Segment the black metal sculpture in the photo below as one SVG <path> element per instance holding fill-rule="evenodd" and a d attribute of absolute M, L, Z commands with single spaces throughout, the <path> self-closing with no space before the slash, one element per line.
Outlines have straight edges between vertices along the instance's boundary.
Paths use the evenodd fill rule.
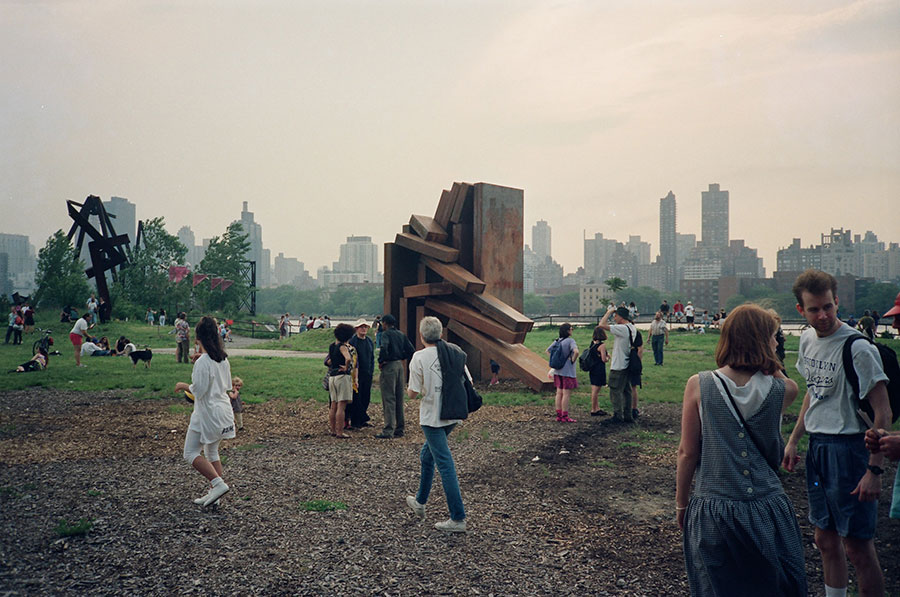
<path fill-rule="evenodd" d="M 110 297 L 105 273 L 110 270 L 113 281 L 117 281 L 117 268 L 128 263 L 130 250 L 128 234 L 116 234 L 111 220 L 115 215 L 109 215 L 99 197 L 92 195 L 87 197 L 83 203 L 67 200 L 68 214 L 74 220 L 67 237 L 71 241 L 77 230 L 78 236 L 75 245 L 77 259 L 80 255 L 85 236 L 89 236 L 88 248 L 91 264 L 85 271 L 87 278 L 94 278 L 98 295 L 111 305 Z M 100 231 L 90 222 L 90 216 L 98 216 Z"/>

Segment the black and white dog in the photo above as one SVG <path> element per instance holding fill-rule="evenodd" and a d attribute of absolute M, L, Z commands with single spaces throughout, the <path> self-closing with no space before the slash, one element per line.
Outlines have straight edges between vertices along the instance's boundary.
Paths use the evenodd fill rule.
<path fill-rule="evenodd" d="M 133 369 L 136 368 L 138 361 L 143 361 L 145 365 L 145 368 L 151 368 L 152 352 L 150 348 L 146 347 L 142 350 L 137 350 L 134 344 L 130 343 L 125 346 L 124 354 L 130 357 L 133 363 Z"/>

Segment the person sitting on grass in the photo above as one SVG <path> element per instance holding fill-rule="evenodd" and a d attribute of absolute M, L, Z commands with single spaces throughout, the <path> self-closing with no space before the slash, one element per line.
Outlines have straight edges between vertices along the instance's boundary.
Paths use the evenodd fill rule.
<path fill-rule="evenodd" d="M 28 361 L 16 367 L 16 369 L 9 372 L 28 372 L 45 370 L 49 365 L 49 356 L 44 347 L 39 347 L 38 352 Z"/>
<path fill-rule="evenodd" d="M 196 470 L 212 483 L 207 495 L 194 499 L 194 503 L 205 507 L 215 504 L 231 488 L 223 481 L 223 469 L 218 452 L 221 440 L 235 438 L 234 416 L 228 392 L 233 387 L 230 366 L 215 320 L 205 315 L 195 327 L 195 336 L 199 344 L 199 355 L 194 364 L 192 372 L 192 383 L 178 382 L 175 386 L 175 393 L 190 392 L 194 397 L 194 404 L 189 426 L 186 434 L 183 454 L 186 461 Z M 204 455 L 200 455 L 202 445 Z"/>

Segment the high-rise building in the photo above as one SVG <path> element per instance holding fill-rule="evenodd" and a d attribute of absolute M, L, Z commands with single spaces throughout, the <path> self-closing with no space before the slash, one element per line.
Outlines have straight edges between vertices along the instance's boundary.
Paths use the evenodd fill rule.
<path fill-rule="evenodd" d="M 13 276 L 17 274 L 32 272 L 36 269 L 34 250 L 29 241 L 29 237 L 24 235 L 0 233 L 0 253 L 6 253 L 8 256 L 8 262 L 7 266 L 9 275 Z"/>
<path fill-rule="evenodd" d="M 613 239 L 604 239 L 602 233 L 596 233 L 594 238 L 584 238 L 584 267 L 586 279 L 590 282 L 600 283 L 608 279 L 607 273 L 609 268 L 609 264 L 620 243 Z"/>
<path fill-rule="evenodd" d="M 337 273 L 359 273 L 363 274 L 362 282 L 381 282 L 378 272 L 378 251 L 370 236 L 350 236 L 345 243 L 340 246 L 340 256 L 339 261 L 333 263 L 332 272 Z"/>
<path fill-rule="evenodd" d="M 660 237 L 660 249 L 658 263 L 665 267 L 663 285 L 669 289 L 674 289 L 676 285 L 676 275 L 678 257 L 677 233 L 676 229 L 677 219 L 676 198 L 670 189 L 666 197 L 660 199 L 659 221 Z"/>
<path fill-rule="evenodd" d="M 12 281 L 10 280 L 8 268 L 8 254 L 4 252 L 0 252 L 0 295 L 8 297 L 12 292 Z"/>
<path fill-rule="evenodd" d="M 638 265 L 649 265 L 651 258 L 651 248 L 650 243 L 641 240 L 640 235 L 629 235 L 629 239 L 627 243 L 625 243 L 625 250 L 633 254 L 637 259 Z"/>
<path fill-rule="evenodd" d="M 722 191 L 719 184 L 709 184 L 709 189 L 701 193 L 701 243 L 708 247 L 723 247 L 729 245 L 729 191 Z"/>
<path fill-rule="evenodd" d="M 127 234 L 131 244 L 133 245 L 136 239 L 136 208 L 135 204 L 126 199 L 121 197 L 111 196 L 109 200 L 104 202 L 104 207 L 117 234 Z"/>
<path fill-rule="evenodd" d="M 255 222 L 253 211 L 249 213 L 247 201 L 243 201 L 243 207 L 240 220 L 244 232 L 248 235 L 247 239 L 250 244 L 246 257 L 249 261 L 256 261 L 256 281 L 257 287 L 264 288 L 271 286 L 271 265 L 269 252 L 263 248 L 262 235 L 262 229 L 261 225 Z"/>
<path fill-rule="evenodd" d="M 532 228 L 532 249 L 539 263 L 544 262 L 546 258 L 551 258 L 551 230 L 549 224 L 543 220 L 539 220 Z"/>

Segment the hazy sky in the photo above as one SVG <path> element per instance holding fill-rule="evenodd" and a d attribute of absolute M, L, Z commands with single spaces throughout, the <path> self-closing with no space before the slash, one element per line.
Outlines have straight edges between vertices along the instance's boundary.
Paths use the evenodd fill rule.
<path fill-rule="evenodd" d="M 834 225 L 873 231 L 883 240 L 900 242 L 900 1 L 555 1 L 234 1 L 1 1 L 0 6 L 0 231 L 28 234 L 38 249 L 53 230 L 70 227 L 63 200 L 118 195 L 137 203 L 138 219 L 163 215 L 172 233 L 189 223 L 198 239 L 222 233 L 248 200 L 270 251 L 301 259 L 311 271 L 338 258 L 338 246 L 349 235 L 370 235 L 377 244 L 391 240 L 412 213 L 433 214 L 440 192 L 454 181 L 487 182 L 525 189 L 526 243 L 535 220 L 546 219 L 553 229 L 553 254 L 569 273 L 583 263 L 582 236 L 599 232 L 622 241 L 637 233 L 658 253 L 658 203 L 670 189 L 677 195 L 679 233 L 700 233 L 700 193 L 712 182 L 731 192 L 731 236 L 759 249 L 768 273 L 775 269 L 775 251 L 797 237 L 809 246 Z"/>

